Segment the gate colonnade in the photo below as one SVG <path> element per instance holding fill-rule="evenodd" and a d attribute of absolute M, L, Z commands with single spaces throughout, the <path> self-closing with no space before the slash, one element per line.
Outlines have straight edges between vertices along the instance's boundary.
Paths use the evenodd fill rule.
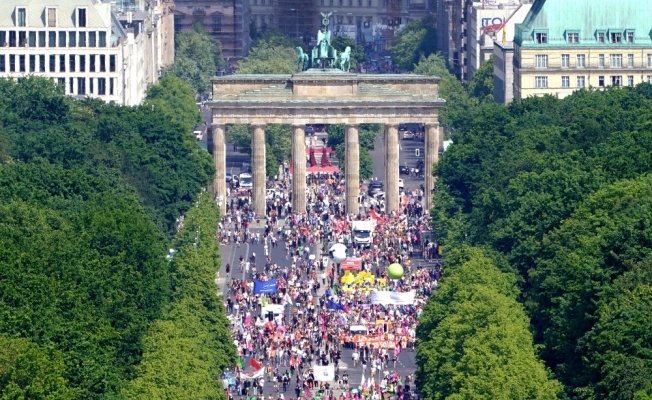
<path fill-rule="evenodd" d="M 213 78 L 213 98 L 205 104 L 212 109 L 212 124 L 208 139 L 209 150 L 213 156 L 216 169 L 214 191 L 220 205 L 224 206 L 226 195 L 226 124 L 242 123 L 251 125 L 252 149 L 252 207 L 257 214 L 264 214 L 266 206 L 265 163 L 265 124 L 291 124 L 292 146 L 292 206 L 297 212 L 306 211 L 306 169 L 305 124 L 345 124 L 345 204 L 347 213 L 357 213 L 359 209 L 359 147 L 358 126 L 362 123 L 384 123 L 385 163 L 384 183 L 386 196 L 385 205 L 387 214 L 399 209 L 399 123 L 421 123 L 425 125 L 424 153 L 424 207 L 430 210 L 435 179 L 432 170 L 443 148 L 443 132 L 438 123 L 438 111 L 445 103 L 438 95 L 438 77 L 404 74 L 381 75 L 348 73 L 337 70 L 310 69 L 293 75 L 235 75 Z"/>

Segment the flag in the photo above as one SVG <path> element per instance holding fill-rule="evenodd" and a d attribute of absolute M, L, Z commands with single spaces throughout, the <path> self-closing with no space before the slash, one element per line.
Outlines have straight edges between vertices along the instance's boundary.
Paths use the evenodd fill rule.
<path fill-rule="evenodd" d="M 258 378 L 264 376 L 264 368 L 260 368 L 260 369 L 250 372 L 244 373 L 246 372 L 241 372 L 240 374 L 240 378 L 243 379 L 251 379 Z"/>
<path fill-rule="evenodd" d="M 236 360 L 236 366 L 241 370 L 243 370 L 243 362 L 241 357 L 239 355 Z"/>
<path fill-rule="evenodd" d="M 361 383 L 360 387 L 361 385 L 361 390 L 363 390 L 363 392 L 366 388 L 366 379 L 363 373 Z"/>
<path fill-rule="evenodd" d="M 277 279 L 272 279 L 268 281 L 264 281 L 254 280 L 254 294 L 276 293 L 277 289 Z"/>
<path fill-rule="evenodd" d="M 255 369 L 256 370 L 261 369 L 262 367 L 260 363 L 254 358 L 252 358 L 249 365 Z"/>

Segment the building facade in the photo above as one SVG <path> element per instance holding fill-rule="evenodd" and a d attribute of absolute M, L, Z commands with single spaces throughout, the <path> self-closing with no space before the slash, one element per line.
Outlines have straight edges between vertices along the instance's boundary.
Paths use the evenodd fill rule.
<path fill-rule="evenodd" d="M 250 44 L 250 24 L 251 20 L 249 3 L 254 0 L 174 0 L 174 18 L 175 32 L 191 30 L 198 23 L 213 37 L 220 42 L 223 54 L 228 63 L 233 63 L 245 56 Z M 271 7 L 271 0 L 265 0 L 270 2 Z"/>
<path fill-rule="evenodd" d="M 148 2 L 146 9 L 125 12 L 122 23 L 120 17 L 113 12 L 111 4 L 90 0 L 54 0 L 50 2 L 39 0 L 4 0 L 0 5 L 0 77 L 19 78 L 30 74 L 52 78 L 62 86 L 66 94 L 77 97 L 95 97 L 125 105 L 135 105 L 141 103 L 150 84 L 157 82 L 164 60 L 169 62 L 169 55 L 163 54 L 162 49 L 171 50 L 172 43 L 162 43 L 170 38 L 162 34 L 161 27 L 164 23 L 164 9 L 154 1 Z M 156 24 L 152 23 L 154 17 L 158 18 Z"/>
<path fill-rule="evenodd" d="M 516 24 L 514 44 L 514 99 L 551 94 L 561 98 L 581 88 L 601 89 L 610 86 L 633 86 L 642 82 L 652 82 L 652 3 L 635 0 L 605 0 L 598 2 L 587 0 L 577 0 L 570 2 L 563 0 L 536 0 L 522 24 Z"/>

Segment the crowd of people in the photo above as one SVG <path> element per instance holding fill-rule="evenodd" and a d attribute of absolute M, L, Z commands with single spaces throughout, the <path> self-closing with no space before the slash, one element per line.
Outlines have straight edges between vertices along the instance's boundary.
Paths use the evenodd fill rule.
<path fill-rule="evenodd" d="M 231 192 L 217 237 L 221 242 L 239 245 L 246 243 L 263 245 L 263 254 L 239 258 L 236 265 L 227 265 L 228 284 L 224 304 L 231 321 L 231 332 L 240 361 L 253 360 L 248 364 L 241 362 L 225 373 L 223 383 L 229 399 L 284 400 L 312 399 L 345 400 L 410 399 L 416 397 L 413 373 L 400 374 L 401 353 L 414 347 L 416 324 L 427 298 L 436 287 L 442 272 L 441 265 L 427 268 L 414 261 L 422 256 L 422 249 L 436 248 L 426 233 L 430 230 L 427 217 L 421 206 L 422 190 L 403 192 L 399 213 L 385 214 L 383 200 L 360 192 L 360 211 L 352 215 L 345 212 L 342 177 L 337 174 L 311 176 L 308 182 L 306 210 L 291 210 L 290 177 L 285 177 L 268 190 L 266 216 L 257 216 L 251 209 L 251 199 L 247 193 Z M 352 232 L 352 223 L 361 220 L 374 220 L 375 226 L 372 246 L 358 246 Z M 328 253 L 336 242 L 348 246 L 348 256 L 356 262 L 356 268 L 344 270 Z M 414 294 L 413 300 L 402 304 L 372 302 L 374 291 L 392 292 L 398 296 Z M 404 267 L 404 275 L 395 280 L 388 276 L 387 267 L 395 262 Z M 325 379 L 315 375 L 315 366 L 332 366 L 333 375 Z M 362 375 L 353 383 L 348 374 Z M 283 252 L 271 252 L 276 247 L 284 248 Z M 257 285 L 268 288 L 261 292 Z"/>

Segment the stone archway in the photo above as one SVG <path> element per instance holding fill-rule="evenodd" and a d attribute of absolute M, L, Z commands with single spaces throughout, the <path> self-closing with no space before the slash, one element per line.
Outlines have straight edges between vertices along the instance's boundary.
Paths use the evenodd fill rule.
<path fill-rule="evenodd" d="M 253 210 L 260 214 L 265 214 L 265 124 L 288 124 L 292 125 L 293 210 L 306 210 L 305 147 L 305 124 L 345 124 L 346 155 L 345 160 L 346 188 L 346 211 L 358 213 L 359 156 L 358 123 L 385 123 L 385 151 L 386 173 L 385 178 L 386 212 L 393 212 L 399 208 L 399 153 L 398 128 L 400 123 L 412 122 L 425 124 L 425 208 L 429 209 L 432 201 L 430 194 L 434 187 L 433 166 L 438 160 L 443 135 L 438 122 L 438 114 L 445 101 L 438 97 L 438 77 L 404 74 L 383 75 L 346 73 L 338 70 L 311 69 L 292 75 L 235 75 L 213 78 L 213 99 L 205 104 L 212 109 L 212 127 L 209 137 L 209 149 L 213 155 L 217 172 L 214 185 L 216 198 L 224 200 L 226 193 L 226 158 L 225 125 L 235 123 L 243 123 L 252 125 Z"/>

